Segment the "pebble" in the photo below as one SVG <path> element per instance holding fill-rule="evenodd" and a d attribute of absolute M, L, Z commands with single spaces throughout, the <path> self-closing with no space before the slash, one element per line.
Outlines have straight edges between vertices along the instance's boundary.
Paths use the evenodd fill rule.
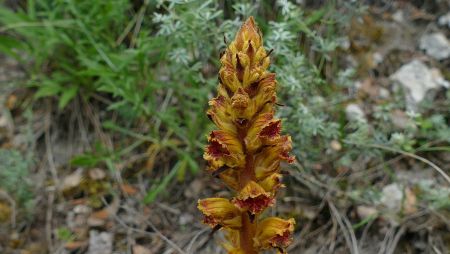
<path fill-rule="evenodd" d="M 346 116 L 349 121 L 360 121 L 365 122 L 367 121 L 365 115 L 363 111 L 360 107 L 359 105 L 355 104 L 351 103 L 353 104 L 348 104 L 345 110 Z"/>
<path fill-rule="evenodd" d="M 380 201 L 381 204 L 388 210 L 392 212 L 396 213 L 400 211 L 402 206 L 403 194 L 402 188 L 396 183 L 393 183 L 386 186 L 382 189 L 382 195 Z"/>
<path fill-rule="evenodd" d="M 184 213 L 180 215 L 179 220 L 179 224 L 183 226 L 184 225 L 191 224 L 193 222 L 194 218 L 195 217 L 191 214 L 187 213 Z"/>
<path fill-rule="evenodd" d="M 448 26 L 446 27 L 450 28 L 450 12 L 446 13 L 446 14 L 441 16 L 438 20 L 438 24 L 442 26 Z"/>
<path fill-rule="evenodd" d="M 426 52 L 426 54 L 432 57 L 437 60 L 442 60 L 448 58 L 450 55 L 450 43 L 446 37 L 443 33 L 433 33 L 431 34 L 427 34 L 421 37 L 419 44 L 420 48 Z"/>
<path fill-rule="evenodd" d="M 99 232 L 96 230 L 91 230 L 89 233 L 89 247 L 87 253 L 88 254 L 110 254 L 112 253 L 113 245 L 113 236 L 111 233 L 105 232 Z"/>
<path fill-rule="evenodd" d="M 390 78 L 401 85 L 405 91 L 408 107 L 409 109 L 414 110 L 416 105 L 423 100 L 427 92 L 430 90 L 438 88 L 441 86 L 448 87 L 450 83 L 443 79 L 442 75 L 438 69 L 431 69 L 426 66 L 422 61 L 418 60 L 414 60 L 404 65 L 392 75 Z"/>

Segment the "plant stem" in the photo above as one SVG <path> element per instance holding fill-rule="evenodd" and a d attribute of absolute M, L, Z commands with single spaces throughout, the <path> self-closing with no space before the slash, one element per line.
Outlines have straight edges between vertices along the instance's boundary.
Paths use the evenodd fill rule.
<path fill-rule="evenodd" d="M 241 249 L 246 253 L 244 254 L 257 254 L 253 246 L 253 240 L 255 233 L 255 225 L 251 220 L 248 213 L 247 212 L 243 212 L 241 217 L 242 219 L 242 227 L 240 233 L 240 245 Z M 256 217 L 253 221 L 254 222 L 256 221 Z"/>
<path fill-rule="evenodd" d="M 247 254 L 257 254 L 257 253 L 253 246 L 253 239 L 255 235 L 256 227 L 255 221 L 257 221 L 257 217 L 251 219 L 247 211 L 242 212 L 241 218 L 242 222 L 242 227 L 240 233 L 240 248 Z M 245 187 L 249 181 L 256 181 L 256 178 L 254 166 L 254 155 L 248 152 L 245 148 L 245 144 L 244 139 L 247 135 L 248 129 L 245 129 L 239 133 L 240 139 L 246 155 L 246 161 L 245 166 L 240 173 L 239 180 L 239 184 L 241 189 Z"/>

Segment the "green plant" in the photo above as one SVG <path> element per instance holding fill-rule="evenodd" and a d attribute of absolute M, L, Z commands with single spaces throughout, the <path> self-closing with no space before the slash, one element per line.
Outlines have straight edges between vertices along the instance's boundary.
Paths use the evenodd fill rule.
<path fill-rule="evenodd" d="M 29 178 L 29 162 L 20 152 L 16 150 L 6 149 L 0 149 L 0 161 L 2 162 L 0 165 L 0 189 L 2 189 L 9 193 L 14 199 L 18 206 L 26 209 L 26 210 L 30 209 L 33 201 L 33 197 L 34 197 Z"/>

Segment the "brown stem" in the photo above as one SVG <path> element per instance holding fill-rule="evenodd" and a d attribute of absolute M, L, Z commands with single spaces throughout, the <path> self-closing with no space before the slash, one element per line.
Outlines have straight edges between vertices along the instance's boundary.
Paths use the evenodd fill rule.
<path fill-rule="evenodd" d="M 255 181 L 256 179 L 254 168 L 254 156 L 251 154 L 247 154 L 246 157 L 246 164 L 245 168 L 241 171 L 239 179 L 241 189 L 250 181 Z"/>
<path fill-rule="evenodd" d="M 249 215 L 246 211 L 241 214 L 242 223 L 242 227 L 240 233 L 240 248 L 247 254 L 258 254 L 253 245 L 253 239 L 255 235 L 257 218 L 250 219 Z M 242 145 L 244 148 L 244 152 L 246 155 L 246 159 L 245 168 L 240 172 L 239 179 L 239 184 L 241 189 L 250 181 L 255 181 L 256 179 L 254 167 L 254 158 L 253 154 L 248 153 L 248 152 L 245 148 L 245 144 L 244 139 L 246 136 L 247 130 L 243 130 L 239 136 L 242 141 Z"/>
<path fill-rule="evenodd" d="M 253 244 L 253 239 L 255 235 L 256 225 L 255 226 L 256 217 L 253 221 L 253 224 L 250 219 L 249 215 L 247 212 L 243 212 L 241 216 L 242 220 L 242 227 L 240 233 L 240 247 L 244 252 L 246 254 L 257 254 L 257 251 L 254 249 Z"/>

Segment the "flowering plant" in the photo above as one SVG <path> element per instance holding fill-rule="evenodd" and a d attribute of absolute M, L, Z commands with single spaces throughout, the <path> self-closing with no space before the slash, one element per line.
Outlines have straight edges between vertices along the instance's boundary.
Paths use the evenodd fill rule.
<path fill-rule="evenodd" d="M 275 74 L 267 71 L 270 62 L 269 53 L 263 47 L 262 34 L 251 16 L 242 26 L 234 39 L 220 58 L 221 66 L 219 76 L 218 95 L 209 102 L 210 108 L 207 113 L 209 117 L 219 129 L 210 133 L 204 155 L 204 159 L 208 162 L 208 169 L 213 175 L 217 176 L 231 189 L 235 192 L 235 197 L 230 199 L 222 198 L 208 198 L 198 201 L 198 208 L 204 215 L 204 223 L 216 229 L 223 228 L 229 241 L 222 245 L 230 253 L 254 254 L 266 249 L 275 248 L 279 253 L 283 253 L 292 240 L 291 236 L 294 229 L 295 219 L 285 220 L 277 217 L 259 218 L 264 210 L 274 204 L 277 191 L 282 185 L 281 181 L 280 162 L 285 161 L 292 163 L 295 158 L 289 155 L 291 148 L 291 138 L 287 135 L 281 135 L 281 120 L 274 118 L 274 107 L 276 103 L 276 83 Z"/>

